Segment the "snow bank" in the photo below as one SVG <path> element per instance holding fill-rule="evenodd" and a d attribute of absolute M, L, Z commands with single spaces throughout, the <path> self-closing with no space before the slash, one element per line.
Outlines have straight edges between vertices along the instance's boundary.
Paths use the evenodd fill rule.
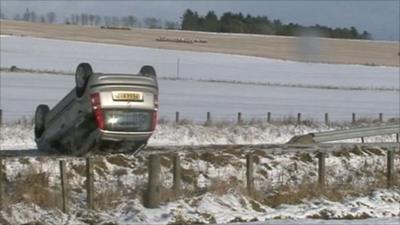
<path fill-rule="evenodd" d="M 317 126 L 295 125 L 291 124 L 283 125 L 277 125 L 262 123 L 247 125 L 236 125 L 233 123 L 228 123 L 221 125 L 215 125 L 207 126 L 196 124 L 175 125 L 170 123 L 158 125 L 156 131 L 150 139 L 148 145 L 153 146 L 184 145 L 202 145 L 237 144 L 283 144 L 290 140 L 293 136 L 315 132 L 339 129 L 343 129 L 347 127 L 328 127 L 322 124 Z M 12 150 L 35 149 L 36 145 L 34 138 L 33 125 L 25 124 L 9 124 L 3 125 L 0 131 L 0 150 Z M 387 135 L 378 137 L 369 137 L 365 138 L 365 142 L 384 142 L 395 141 L 395 136 Z M 355 138 L 354 140 L 347 140 L 347 142 L 361 142 Z"/>

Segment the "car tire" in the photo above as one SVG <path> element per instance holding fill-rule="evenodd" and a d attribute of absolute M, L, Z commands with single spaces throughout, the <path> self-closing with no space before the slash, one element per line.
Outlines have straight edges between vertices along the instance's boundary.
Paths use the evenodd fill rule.
<path fill-rule="evenodd" d="M 92 67 L 91 67 L 89 63 L 80 63 L 77 68 L 75 73 L 76 93 L 77 97 L 82 97 L 84 93 L 90 77 L 93 73 Z"/>
<path fill-rule="evenodd" d="M 155 78 L 156 76 L 156 72 L 154 68 L 152 67 L 154 66 L 146 65 L 144 66 L 140 69 L 140 74 L 144 76 L 151 76 Z"/>
<path fill-rule="evenodd" d="M 46 116 L 50 110 L 49 109 L 48 105 L 46 105 L 42 104 L 38 106 L 35 113 L 35 125 L 34 130 L 35 134 L 35 138 L 40 138 L 45 130 L 45 122 Z"/>

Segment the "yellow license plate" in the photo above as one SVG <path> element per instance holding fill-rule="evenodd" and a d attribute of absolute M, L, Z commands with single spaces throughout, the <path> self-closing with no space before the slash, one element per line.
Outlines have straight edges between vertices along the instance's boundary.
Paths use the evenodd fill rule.
<path fill-rule="evenodd" d="M 120 101 L 143 101 L 143 93 L 139 92 L 112 92 L 113 98 L 113 100 Z"/>

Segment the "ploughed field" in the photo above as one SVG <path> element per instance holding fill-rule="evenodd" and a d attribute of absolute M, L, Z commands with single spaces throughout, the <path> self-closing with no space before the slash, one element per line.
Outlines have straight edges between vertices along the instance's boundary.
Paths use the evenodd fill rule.
<path fill-rule="evenodd" d="M 101 29 L 98 27 L 88 27 L 69 25 L 54 25 L 13 21 L 1 20 L 0 33 L 18 35 L 50 38 L 57 39 L 82 41 L 115 44 L 166 49 L 184 50 L 234 54 L 289 60 L 313 61 L 329 63 L 360 64 L 395 66 L 399 66 L 398 46 L 396 42 L 368 41 L 333 39 L 311 39 L 277 36 L 260 35 L 238 34 L 229 34 L 183 31 L 133 28 L 130 30 Z M 155 41 L 161 37 L 172 39 L 178 38 L 188 40 L 206 40 L 208 43 L 197 43 L 193 44 Z"/>

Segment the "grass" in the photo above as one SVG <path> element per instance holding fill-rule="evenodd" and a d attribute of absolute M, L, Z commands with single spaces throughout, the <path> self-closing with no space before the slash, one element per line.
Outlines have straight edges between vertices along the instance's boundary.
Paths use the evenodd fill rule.
<path fill-rule="evenodd" d="M 50 177 L 49 173 L 43 172 L 37 172 L 35 168 L 32 168 L 26 171 L 27 173 L 22 174 L 12 182 L 7 183 L 8 188 L 6 192 L 7 199 L 6 200 L 7 204 L 12 204 L 22 202 L 29 203 L 33 203 L 41 207 L 46 208 L 61 208 L 61 196 L 59 188 L 50 186 Z"/>
<path fill-rule="evenodd" d="M 270 172 L 280 164 L 278 155 L 270 154 L 260 151 L 256 152 L 255 178 L 258 180 L 255 186 L 255 191 L 249 194 L 246 188 L 246 181 L 240 173 L 245 173 L 245 165 L 244 154 L 228 150 L 227 152 L 217 153 L 198 153 L 192 152 L 181 155 L 182 171 L 182 184 L 180 193 L 175 193 L 173 189 L 163 183 L 160 191 L 162 205 L 171 202 L 183 201 L 196 207 L 207 192 L 213 196 L 223 196 L 230 193 L 238 193 L 243 203 L 258 212 L 263 212 L 265 207 L 272 207 L 276 208 L 284 204 L 299 204 L 309 199 L 318 199 L 322 198 L 333 201 L 339 202 L 348 197 L 368 196 L 376 188 L 385 188 L 386 182 L 386 176 L 379 162 L 362 163 L 360 168 L 339 179 L 329 180 L 325 190 L 320 189 L 315 181 L 316 176 L 302 175 L 298 173 L 297 169 L 292 170 L 288 168 L 282 170 L 281 173 L 289 173 L 297 179 L 298 183 L 293 183 L 292 178 L 281 181 L 273 186 L 268 186 L 277 179 Z M 146 187 L 146 163 L 139 164 L 138 159 L 134 159 L 120 155 L 95 158 L 95 211 L 108 211 L 112 210 L 125 201 L 142 198 L 142 193 Z M 59 187 L 51 187 L 49 173 L 43 172 L 35 172 L 35 168 L 31 168 L 29 173 L 23 174 L 12 182 L 13 184 L 8 183 L 8 195 L 12 197 L 6 200 L 9 205 L 19 202 L 31 202 L 45 208 L 59 208 L 61 203 Z M 70 199 L 74 199 L 74 207 L 85 208 L 85 200 L 79 199 L 86 195 L 85 184 L 85 164 L 72 163 L 68 165 L 68 179 L 71 183 Z M 368 149 L 344 149 L 328 157 L 339 157 L 343 160 L 353 157 L 385 157 L 381 150 L 374 148 Z M 298 153 L 286 159 L 293 161 L 298 169 L 315 164 L 314 156 L 304 153 Z M 123 179 L 132 179 L 132 176 L 145 175 L 140 185 L 128 186 L 122 183 Z M 162 169 L 172 170 L 170 155 L 162 155 Z M 223 169 L 228 166 L 234 166 L 239 172 L 232 174 L 228 176 Z M 322 211 L 311 216 L 315 218 L 329 218 L 331 214 Z M 199 177 L 201 173 L 209 182 L 204 186 L 198 186 Z M 366 175 L 372 180 L 360 184 L 354 181 L 365 179 Z M 116 165 L 116 169 L 110 170 L 105 163 Z M 400 187 L 400 179 L 396 179 L 395 187 Z M 217 175 L 208 174 L 209 170 L 221 170 L 213 172 Z M 199 162 L 207 163 L 207 167 L 199 166 Z M 21 163 L 26 166 L 30 166 L 29 161 Z M 309 173 L 315 172 L 315 167 L 311 167 Z M 211 221 L 213 217 L 209 216 L 205 221 Z M 328 163 L 326 170 L 330 171 Z M 333 175 L 326 174 L 328 178 Z M 40 163 L 46 164 L 46 160 Z M 351 218 L 350 214 L 345 218 Z M 142 172 L 136 174 L 137 170 Z M 267 166 L 262 166 L 265 162 Z"/>

